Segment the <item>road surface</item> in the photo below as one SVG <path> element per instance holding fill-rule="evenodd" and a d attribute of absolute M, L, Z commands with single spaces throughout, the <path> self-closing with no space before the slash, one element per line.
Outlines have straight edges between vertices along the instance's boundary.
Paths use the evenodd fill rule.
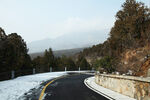
<path fill-rule="evenodd" d="M 47 85 L 47 87 L 45 88 L 44 95 L 41 97 L 45 99 L 42 100 L 109 100 L 104 97 L 98 94 L 87 87 L 86 86 L 84 83 L 84 79 L 85 79 L 91 76 L 92 75 L 78 74 L 72 74 L 74 75 L 69 75 L 55 80 L 51 83 L 48 85 L 47 84 L 53 80 L 46 81 L 48 82 L 43 83 L 43 86 L 45 86 Z M 25 99 L 29 99 L 32 100 L 37 100 L 39 99 L 41 95 L 41 90 L 40 92 L 38 91 L 42 89 L 37 89 L 39 90 L 34 90 L 34 91 L 30 96 L 26 96 L 29 97 Z M 43 92 L 43 89 L 42 90 Z"/>

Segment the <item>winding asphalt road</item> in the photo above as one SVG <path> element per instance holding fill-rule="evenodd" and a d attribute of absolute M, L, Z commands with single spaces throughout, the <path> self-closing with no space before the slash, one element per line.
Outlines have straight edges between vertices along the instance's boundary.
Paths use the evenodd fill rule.
<path fill-rule="evenodd" d="M 44 98 L 44 100 L 109 100 L 104 97 L 91 90 L 87 87 L 86 87 L 84 83 L 84 79 L 86 79 L 86 78 L 91 76 L 92 75 L 79 74 L 77 75 L 71 75 L 58 79 L 57 79 L 50 84 L 46 87 L 44 95 L 45 94 L 46 94 Z"/>

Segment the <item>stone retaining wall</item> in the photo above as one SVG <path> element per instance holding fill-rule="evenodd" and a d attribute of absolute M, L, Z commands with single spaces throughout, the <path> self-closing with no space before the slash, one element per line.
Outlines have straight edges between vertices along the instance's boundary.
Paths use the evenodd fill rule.
<path fill-rule="evenodd" d="M 114 75 L 101 74 L 97 74 L 96 73 L 95 78 L 96 83 L 104 87 L 120 93 L 130 97 L 134 98 L 138 100 L 150 100 L 150 78 L 146 78 L 138 77 L 130 76 Z"/>

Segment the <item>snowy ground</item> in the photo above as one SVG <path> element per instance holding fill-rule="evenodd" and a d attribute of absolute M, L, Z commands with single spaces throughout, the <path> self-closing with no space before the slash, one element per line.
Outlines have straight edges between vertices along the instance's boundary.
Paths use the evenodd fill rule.
<path fill-rule="evenodd" d="M 9 80 L 0 82 L 0 100 L 16 100 L 23 95 L 31 89 L 34 88 L 38 88 L 41 83 L 50 79 L 58 77 L 63 75 L 67 75 L 67 72 L 52 72 L 50 73 L 46 73 L 31 75 L 24 76 L 16 78 L 12 80 Z"/>

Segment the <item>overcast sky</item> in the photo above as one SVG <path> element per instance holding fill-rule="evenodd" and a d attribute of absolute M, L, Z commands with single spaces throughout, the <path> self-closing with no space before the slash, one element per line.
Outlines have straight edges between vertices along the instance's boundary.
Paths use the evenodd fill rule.
<path fill-rule="evenodd" d="M 0 0 L 0 27 L 1 27 L 7 32 L 5 33 L 10 33 L 15 32 L 22 36 L 27 42 L 44 39 L 47 38 L 55 38 L 64 34 L 70 34 L 74 32 L 81 32 L 96 31 L 105 29 L 109 29 L 112 27 L 115 20 L 115 16 L 116 12 L 120 9 L 122 4 L 125 0 Z M 148 5 L 150 5 L 150 0 L 140 0 L 146 3 Z"/>

